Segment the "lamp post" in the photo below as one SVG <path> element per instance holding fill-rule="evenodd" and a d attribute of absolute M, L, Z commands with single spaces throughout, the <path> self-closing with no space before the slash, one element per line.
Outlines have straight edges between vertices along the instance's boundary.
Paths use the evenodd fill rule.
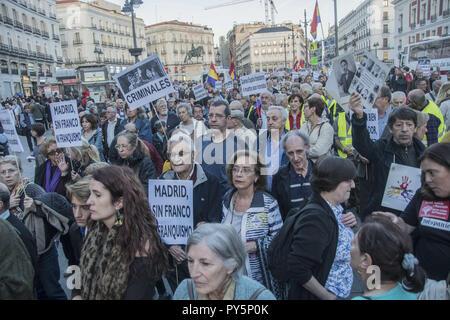
<path fill-rule="evenodd" d="M 142 54 L 143 49 L 137 47 L 136 33 L 135 29 L 134 14 L 134 7 L 139 7 L 139 5 L 143 4 L 143 0 L 125 0 L 125 3 L 121 11 L 124 13 L 131 13 L 132 27 L 133 38 L 134 46 L 133 48 L 129 49 L 130 54 L 135 57 L 136 64 L 139 60 L 138 61 L 138 56 Z"/>

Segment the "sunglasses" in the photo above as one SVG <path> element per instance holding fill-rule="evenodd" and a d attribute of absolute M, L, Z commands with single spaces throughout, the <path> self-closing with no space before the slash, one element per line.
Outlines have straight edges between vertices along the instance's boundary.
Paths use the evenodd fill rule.
<path fill-rule="evenodd" d="M 53 150 L 49 152 L 48 153 L 49 156 L 52 156 L 56 154 L 60 154 L 63 153 L 63 149 L 55 149 L 57 150 Z"/>

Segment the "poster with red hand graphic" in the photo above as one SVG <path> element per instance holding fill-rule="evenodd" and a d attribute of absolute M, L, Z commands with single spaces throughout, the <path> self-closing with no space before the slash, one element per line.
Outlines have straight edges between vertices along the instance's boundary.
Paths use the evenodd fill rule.
<path fill-rule="evenodd" d="M 409 203 L 418 189 L 421 187 L 421 172 L 420 168 L 418 168 L 392 163 L 386 184 L 381 206 L 397 210 L 403 211 Z"/>

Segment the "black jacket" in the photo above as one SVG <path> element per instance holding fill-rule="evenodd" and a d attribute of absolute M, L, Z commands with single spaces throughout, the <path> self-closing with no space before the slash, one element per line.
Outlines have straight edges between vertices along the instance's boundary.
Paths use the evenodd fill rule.
<path fill-rule="evenodd" d="M 109 149 L 108 142 L 107 144 L 108 138 L 107 134 L 108 122 L 110 121 L 106 121 L 103 125 L 101 129 L 102 129 L 103 139 L 103 152 L 106 159 L 108 157 Z M 114 136 L 116 136 L 120 131 L 119 132 L 121 121 L 123 121 L 119 118 L 117 118 L 117 120 L 116 124 L 114 128 Z"/>
<path fill-rule="evenodd" d="M 169 132 L 177 126 L 180 122 L 180 120 L 177 115 L 169 111 L 166 120 L 166 132 Z M 155 124 L 159 119 L 156 114 L 155 116 L 153 116 L 150 122 L 151 122 L 151 126 L 152 134 L 155 134 L 156 131 Z"/>
<path fill-rule="evenodd" d="M 394 92 L 397 91 L 401 91 L 405 93 L 407 92 L 407 88 L 408 84 L 406 80 L 406 78 L 402 77 L 403 78 L 396 79 L 396 78 L 395 74 L 391 82 L 391 88 Z"/>
<path fill-rule="evenodd" d="M 391 165 L 394 161 L 395 156 L 395 163 L 417 167 L 420 165 L 418 159 L 425 150 L 425 146 L 418 139 L 414 138 L 412 146 L 405 148 L 395 143 L 392 136 L 388 140 L 380 139 L 374 142 L 370 138 L 366 126 L 367 117 L 365 113 L 363 119 L 357 119 L 354 115 L 352 118 L 352 134 L 353 144 L 355 148 L 361 155 L 369 160 L 372 171 L 372 184 L 371 193 L 369 197 L 369 202 L 364 212 L 361 212 L 362 216 L 370 215 L 374 211 L 388 211 L 400 214 L 400 212 L 395 210 L 381 207 L 381 204 L 385 188 Z M 413 147 L 414 158 L 408 157 L 409 148 Z"/>
<path fill-rule="evenodd" d="M 151 159 L 140 152 L 140 151 L 136 150 L 135 151 L 131 158 L 125 159 L 119 158 L 116 163 L 121 166 L 126 166 L 132 169 L 141 182 L 145 192 L 148 196 L 148 180 L 157 178 L 156 170 L 154 165 Z"/>
<path fill-rule="evenodd" d="M 79 227 L 76 222 L 72 222 L 69 229 L 68 233 L 60 236 L 60 240 L 63 245 L 63 249 L 64 253 L 68 260 L 68 266 L 75 265 L 79 265 L 81 254 L 81 250 L 83 242 L 83 238 Z"/>
<path fill-rule="evenodd" d="M 287 268 L 290 280 L 289 285 L 288 299 L 293 300 L 317 300 L 318 298 L 302 286 L 306 283 L 314 276 L 321 285 L 325 286 L 330 271 L 335 258 L 338 242 L 338 223 L 332 210 L 326 202 L 320 195 L 313 193 L 308 203 L 320 206 L 322 210 L 307 209 L 296 221 L 293 230 L 294 234 L 290 253 L 286 262 L 279 263 L 287 263 Z"/>

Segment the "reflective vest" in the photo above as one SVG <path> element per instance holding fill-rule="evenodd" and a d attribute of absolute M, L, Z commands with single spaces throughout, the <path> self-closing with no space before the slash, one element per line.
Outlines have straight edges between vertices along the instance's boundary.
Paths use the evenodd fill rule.
<path fill-rule="evenodd" d="M 301 126 L 303 126 L 303 125 L 306 121 L 304 114 L 305 103 L 304 105 L 303 103 L 302 109 L 301 113 L 302 112 L 300 123 Z"/>
<path fill-rule="evenodd" d="M 327 105 L 329 113 L 332 117 L 333 121 L 335 121 L 337 116 L 338 116 L 337 111 L 337 101 L 334 99 L 331 99 L 327 100 Z"/>
<path fill-rule="evenodd" d="M 252 111 L 255 107 L 255 105 L 252 105 L 249 110 L 247 117 L 248 120 Z"/>
<path fill-rule="evenodd" d="M 440 124 L 438 128 L 438 142 L 442 142 L 441 141 L 443 137 L 446 132 L 446 127 L 443 116 L 439 108 L 433 101 L 429 101 L 427 106 L 422 110 L 422 112 L 427 113 L 433 115 L 439 119 L 440 120 Z M 422 141 L 425 146 L 428 147 L 428 143 L 426 133 Z"/>
<path fill-rule="evenodd" d="M 288 118 L 286 122 L 285 128 L 288 132 L 289 131 L 291 130 L 290 125 L 290 121 L 289 116 L 290 112 L 288 110 L 290 110 L 290 107 L 287 111 L 288 113 Z M 300 121 L 300 127 L 303 123 L 303 114 L 301 114 Z M 294 121 L 296 121 L 295 117 L 293 120 Z M 296 128 L 299 129 L 301 128 Z"/>
<path fill-rule="evenodd" d="M 348 129 L 347 127 L 346 116 L 345 112 L 342 112 L 338 113 L 338 139 L 341 144 L 344 148 L 353 148 L 352 143 L 352 133 L 351 126 L 350 124 Z M 338 149 L 338 155 L 342 158 L 347 158 L 347 154 Z"/>

